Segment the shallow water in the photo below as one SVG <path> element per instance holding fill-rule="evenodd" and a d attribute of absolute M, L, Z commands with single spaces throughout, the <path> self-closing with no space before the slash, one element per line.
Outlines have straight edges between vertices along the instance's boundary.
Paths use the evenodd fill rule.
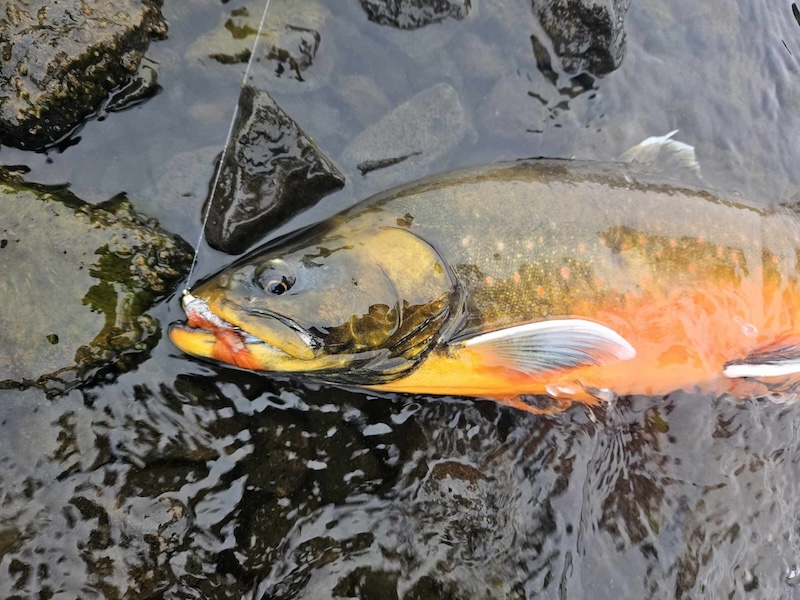
<path fill-rule="evenodd" d="M 579 406 L 551 418 L 524 414 L 487 402 L 453 398 L 377 397 L 294 379 L 268 378 L 202 364 L 180 355 L 164 336 L 150 358 L 132 372 L 49 401 L 36 391 L 0 392 L 0 598 L 473 598 L 800 598 L 798 407 L 753 400 L 742 403 L 680 392 L 664 398 L 624 398 L 608 409 L 591 411 Z M 308 70 L 305 85 L 257 75 L 273 96 L 340 166 L 349 185 L 282 228 L 282 232 L 317 220 L 405 177 L 404 166 L 363 176 L 342 158 L 349 143 L 368 125 L 342 99 L 339 83 L 352 75 L 372 77 L 392 107 L 444 80 L 456 90 L 469 121 L 460 142 L 429 167 L 432 171 L 517 157 L 548 156 L 609 160 L 647 136 L 679 129 L 679 139 L 695 145 L 708 186 L 734 191 L 767 205 L 794 198 L 799 186 L 800 30 L 789 2 L 636 1 L 627 13 L 627 53 L 618 70 L 589 82 L 558 70 L 543 74 L 532 53 L 531 35 L 542 36 L 527 3 L 474 0 L 469 16 L 407 33 L 369 23 L 357 2 L 326 1 L 329 12 L 316 64 Z M 28 165 L 30 181 L 68 183 L 78 197 L 99 202 L 125 189 L 138 208 L 194 244 L 200 230 L 200 208 L 236 102 L 243 66 L 201 61 L 186 54 L 192 43 L 238 7 L 260 12 L 259 3 L 233 1 L 223 4 L 165 3 L 171 37 L 150 47 L 163 92 L 142 105 L 86 123 L 76 144 L 42 155 L 0 148 L 1 163 Z M 197 278 L 231 260 L 202 244 Z M 163 325 L 182 317 L 174 297 L 152 311 Z"/>

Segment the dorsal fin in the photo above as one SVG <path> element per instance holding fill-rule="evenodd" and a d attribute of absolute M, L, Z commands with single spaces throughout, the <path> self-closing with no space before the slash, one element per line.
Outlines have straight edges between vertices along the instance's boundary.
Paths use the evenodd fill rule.
<path fill-rule="evenodd" d="M 461 346 L 479 354 L 486 365 L 501 366 L 531 375 L 572 369 L 581 366 L 594 365 L 631 359 L 636 355 L 635 349 L 622 337 L 608 327 L 584 319 L 562 319 L 526 324 L 479 335 L 458 342 Z"/>
<path fill-rule="evenodd" d="M 665 135 L 649 137 L 637 145 L 629 149 L 619 157 L 619 161 L 646 165 L 647 171 L 660 173 L 682 180 L 688 179 L 694 182 L 702 182 L 700 167 L 697 161 L 694 146 L 672 139 L 679 130 L 674 130 Z"/>

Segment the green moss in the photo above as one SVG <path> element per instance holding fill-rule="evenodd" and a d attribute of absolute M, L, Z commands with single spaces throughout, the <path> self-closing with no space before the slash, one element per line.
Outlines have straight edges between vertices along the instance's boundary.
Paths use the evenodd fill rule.
<path fill-rule="evenodd" d="M 159 229 L 157 223 L 137 213 L 125 197 L 117 197 L 99 206 L 88 205 L 63 188 L 24 184 L 19 177 L 0 170 L 0 239 L 9 240 L 2 250 L 4 269 L 17 275 L 0 280 L 0 296 L 6 300 L 0 307 L 0 346 L 9 358 L 0 368 L 0 381 L 5 385 L 36 384 L 52 392 L 58 392 L 92 378 L 95 373 L 110 368 L 116 371 L 128 368 L 145 357 L 160 337 L 159 323 L 145 312 L 168 293 L 188 268 L 192 254 L 186 243 Z"/>

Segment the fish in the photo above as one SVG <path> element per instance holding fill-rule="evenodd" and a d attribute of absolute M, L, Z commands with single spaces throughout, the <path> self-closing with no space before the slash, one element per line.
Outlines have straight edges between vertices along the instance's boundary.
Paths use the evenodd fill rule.
<path fill-rule="evenodd" d="M 336 385 L 397 393 L 484 398 L 531 412 L 542 412 L 541 398 L 553 400 L 545 412 L 579 402 L 594 405 L 629 395 L 662 396 L 680 389 L 743 398 L 793 394 L 800 377 L 800 217 L 789 209 L 763 206 L 646 171 L 638 164 L 541 159 L 473 167 L 433 176 L 380 193 L 325 221 L 267 243 L 184 294 L 182 302 L 188 320 L 170 327 L 171 342 L 187 354 L 249 370 L 293 374 Z"/>

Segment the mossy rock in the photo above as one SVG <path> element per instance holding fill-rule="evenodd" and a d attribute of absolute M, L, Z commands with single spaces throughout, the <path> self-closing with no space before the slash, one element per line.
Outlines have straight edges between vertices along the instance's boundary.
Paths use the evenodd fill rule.
<path fill-rule="evenodd" d="M 167 28 L 160 11 L 161 0 L 67 0 L 56 2 L 45 0 L 8 0 L 0 9 L 0 142 L 26 149 L 39 149 L 55 142 L 67 135 L 97 109 L 110 93 L 127 84 L 136 73 L 150 40 L 164 38 Z"/>
<path fill-rule="evenodd" d="M 0 283 L 0 346 L 3 350 L 3 359 L 0 363 L 0 387 L 37 385 L 58 393 L 90 378 L 102 367 L 110 365 L 118 372 L 131 366 L 146 356 L 161 336 L 159 322 L 144 312 L 171 291 L 176 283 L 186 272 L 191 261 L 191 248 L 182 240 L 160 229 L 157 223 L 137 213 L 126 198 L 120 196 L 96 206 L 85 203 L 64 189 L 28 185 L 0 171 L 0 258 L 3 274 Z"/>

